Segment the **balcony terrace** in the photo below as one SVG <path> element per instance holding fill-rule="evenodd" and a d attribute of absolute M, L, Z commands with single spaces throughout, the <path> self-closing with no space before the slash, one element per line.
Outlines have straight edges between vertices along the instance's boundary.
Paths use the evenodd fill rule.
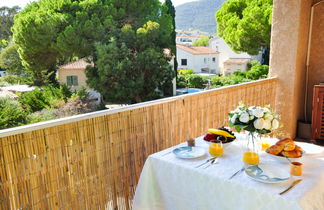
<path fill-rule="evenodd" d="M 227 113 L 238 105 L 239 101 L 243 101 L 247 104 L 260 105 L 270 104 L 282 115 L 285 126 L 284 130 L 290 137 L 295 137 L 296 132 L 297 120 L 303 118 L 303 111 L 307 110 L 309 120 L 311 108 L 311 89 L 313 85 L 324 79 L 323 71 L 324 67 L 323 59 L 324 51 L 323 42 L 324 32 L 323 17 L 324 3 L 320 4 L 314 0 L 274 0 L 273 22 L 270 63 L 271 67 L 270 78 L 248 83 L 148 102 L 111 110 L 102 111 L 10 129 L 0 131 L 0 209 L 130 209 L 133 196 L 143 165 L 148 155 L 184 141 L 187 131 L 193 136 L 199 136 L 204 134 L 207 128 L 227 125 Z M 318 26 L 312 30 L 313 19 Z M 305 93 L 307 101 L 304 106 Z"/>

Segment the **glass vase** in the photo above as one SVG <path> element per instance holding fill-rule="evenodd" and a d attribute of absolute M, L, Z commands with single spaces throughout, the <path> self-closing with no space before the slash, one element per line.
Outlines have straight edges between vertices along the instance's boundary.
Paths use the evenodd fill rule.
<path fill-rule="evenodd" d="M 246 145 L 244 149 L 243 156 L 243 162 L 248 165 L 258 165 L 260 161 L 259 153 L 259 149 L 258 145 L 257 138 L 260 138 L 257 133 L 249 132 L 247 135 L 247 141 Z"/>

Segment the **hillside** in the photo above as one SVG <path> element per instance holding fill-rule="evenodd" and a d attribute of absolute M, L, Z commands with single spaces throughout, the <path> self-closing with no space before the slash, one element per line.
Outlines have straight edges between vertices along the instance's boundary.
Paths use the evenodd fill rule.
<path fill-rule="evenodd" d="M 176 25 L 176 29 L 186 30 L 191 29 L 198 29 L 201 31 L 208 32 L 215 35 L 216 31 L 215 12 L 221 7 L 222 3 L 227 0 L 198 0 L 200 1 L 191 2 L 180 5 L 176 7 L 176 19 L 175 17 Z"/>

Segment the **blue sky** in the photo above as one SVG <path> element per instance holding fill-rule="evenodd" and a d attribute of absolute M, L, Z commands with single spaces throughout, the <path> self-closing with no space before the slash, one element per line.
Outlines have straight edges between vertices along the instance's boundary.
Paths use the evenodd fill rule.
<path fill-rule="evenodd" d="M 1 0 L 0 3 L 0 7 L 5 6 L 11 7 L 17 5 L 23 8 L 24 7 L 25 7 L 27 3 L 29 3 L 34 0 Z M 175 6 L 185 3 L 194 1 L 196 0 L 172 0 L 172 1 Z M 164 0 L 159 0 L 162 2 L 164 2 Z"/>

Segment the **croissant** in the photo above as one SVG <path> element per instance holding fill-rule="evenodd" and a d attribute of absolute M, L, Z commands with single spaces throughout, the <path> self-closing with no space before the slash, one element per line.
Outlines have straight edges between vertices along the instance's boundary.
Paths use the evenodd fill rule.
<path fill-rule="evenodd" d="M 277 155 L 281 152 L 283 151 L 284 147 L 284 145 L 273 145 L 267 149 L 266 152 L 271 153 L 269 154 Z"/>
<path fill-rule="evenodd" d="M 302 156 L 302 151 L 298 150 L 294 150 L 292 151 L 282 151 L 281 154 L 286 157 L 291 158 L 298 158 Z"/>
<path fill-rule="evenodd" d="M 292 151 L 294 150 L 296 145 L 295 144 L 293 140 L 289 138 L 284 138 L 286 139 L 283 139 L 277 142 L 276 145 L 282 145 L 284 146 L 283 150 L 286 151 Z"/>

